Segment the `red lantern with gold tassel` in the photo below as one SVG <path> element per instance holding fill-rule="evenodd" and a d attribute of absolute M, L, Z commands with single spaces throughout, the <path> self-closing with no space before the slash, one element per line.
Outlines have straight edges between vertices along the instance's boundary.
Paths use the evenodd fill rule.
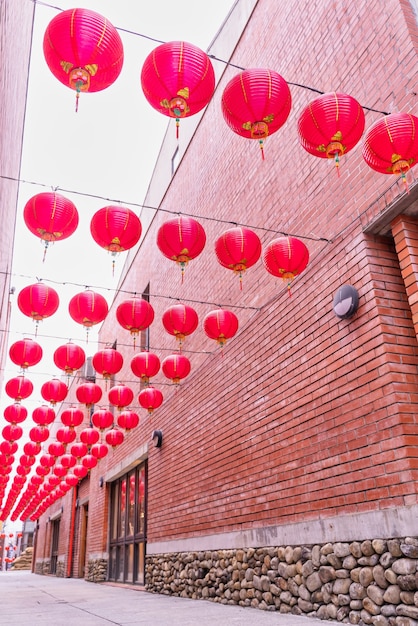
<path fill-rule="evenodd" d="M 160 361 L 159 357 L 154 353 L 144 351 L 134 356 L 131 361 L 131 369 L 134 375 L 138 377 L 145 383 L 149 383 L 150 378 L 156 375 L 160 369 Z"/>
<path fill-rule="evenodd" d="M 231 79 L 225 88 L 222 97 L 222 111 L 225 121 L 234 132 L 243 137 L 258 140 L 261 150 L 262 157 L 264 160 L 264 142 L 265 138 L 277 131 L 287 121 L 291 108 L 291 94 L 287 82 L 274 70 L 260 68 L 245 70 Z"/>
<path fill-rule="evenodd" d="M 84 350 L 79 346 L 69 341 L 67 344 L 60 346 L 54 351 L 53 358 L 55 365 L 69 376 L 79 369 L 84 365 L 86 357 Z"/>
<path fill-rule="evenodd" d="M 367 131 L 365 136 L 362 155 L 368 166 L 376 171 L 385 174 L 400 175 L 406 185 L 406 173 L 418 162 L 418 117 L 407 113 L 394 113 L 376 121 Z"/>
<path fill-rule="evenodd" d="M 33 390 L 33 383 L 29 379 L 24 376 L 20 375 L 11 379 L 6 383 L 5 388 L 6 394 L 17 402 L 19 402 L 23 399 L 28 398 L 32 394 Z"/>
<path fill-rule="evenodd" d="M 68 391 L 68 387 L 64 382 L 57 378 L 54 378 L 49 381 L 45 382 L 41 387 L 41 394 L 44 400 L 51 403 L 52 407 L 59 402 L 62 402 L 67 397 Z"/>
<path fill-rule="evenodd" d="M 195 310 L 190 305 L 178 304 L 170 307 L 163 313 L 162 322 L 165 329 L 168 333 L 175 336 L 181 347 L 185 337 L 193 333 L 196 329 L 198 325 L 198 316 Z"/>
<path fill-rule="evenodd" d="M 12 362 L 19 366 L 24 370 L 39 363 L 43 355 L 42 347 L 32 339 L 27 338 L 25 339 L 16 341 L 9 349 L 9 355 Z"/>
<path fill-rule="evenodd" d="M 76 398 L 80 403 L 85 405 L 88 409 L 100 401 L 103 392 L 101 388 L 98 384 L 90 382 L 91 383 L 84 383 L 80 385 L 76 388 Z"/>
<path fill-rule="evenodd" d="M 129 410 L 125 410 L 120 412 L 117 418 L 117 422 L 119 426 L 127 431 L 131 430 L 136 427 L 139 423 L 139 416 L 133 411 Z"/>
<path fill-rule="evenodd" d="M 140 332 L 148 328 L 154 320 L 154 310 L 151 304 L 146 299 L 134 297 L 123 301 L 118 306 L 116 310 L 116 318 L 119 324 L 125 329 L 129 331 L 134 341 L 134 349 L 136 344 L 136 338 Z"/>
<path fill-rule="evenodd" d="M 365 125 L 365 117 L 361 105 L 349 94 L 332 92 L 321 95 L 312 101 L 302 112 L 298 121 L 298 129 L 300 142 L 303 148 L 312 155 L 322 158 L 334 159 L 338 174 L 340 158 L 354 148 L 361 138 Z"/>
<path fill-rule="evenodd" d="M 116 407 L 120 411 L 125 407 L 129 406 L 132 402 L 134 398 L 134 393 L 131 388 L 125 385 L 122 384 L 118 385 L 114 385 L 108 392 L 108 397 L 110 404 Z"/>
<path fill-rule="evenodd" d="M 242 277 L 244 272 L 258 261 L 261 255 L 262 248 L 260 239 L 256 233 L 250 229 L 243 227 L 236 227 L 226 231 L 215 241 L 215 251 L 217 259 L 222 266 L 233 271 L 239 276 L 240 284 L 240 289 L 242 289 Z"/>
<path fill-rule="evenodd" d="M 231 338 L 237 333 L 239 324 L 237 316 L 231 311 L 223 309 L 216 309 L 216 310 L 209 312 L 205 317 L 203 321 L 203 327 L 204 331 L 208 337 L 217 341 L 221 348 L 225 345 L 226 341 Z"/>
<path fill-rule="evenodd" d="M 20 311 L 25 315 L 32 318 L 36 323 L 36 329 L 35 334 L 36 336 L 39 322 L 51 316 L 57 311 L 59 304 L 59 298 L 57 293 L 53 288 L 48 286 L 41 282 L 39 282 L 32 285 L 26 286 L 19 292 L 17 301 Z"/>
<path fill-rule="evenodd" d="M 149 386 L 141 391 L 139 394 L 138 399 L 139 404 L 148 411 L 150 415 L 156 408 L 160 407 L 163 401 L 163 395 L 161 391 L 153 387 Z"/>
<path fill-rule="evenodd" d="M 279 238 L 274 240 L 264 249 L 263 256 L 263 262 L 266 269 L 272 275 L 282 278 L 287 284 L 290 293 L 290 285 L 293 279 L 303 271 L 307 267 L 309 260 L 309 252 L 305 244 L 297 238 L 288 236 Z"/>
<path fill-rule="evenodd" d="M 158 46 L 148 55 L 142 67 L 141 76 L 141 84 L 144 95 L 153 108 L 165 115 L 176 119 L 176 132 L 178 137 L 180 119 L 196 114 L 206 106 L 212 97 L 215 86 L 215 77 L 212 64 L 207 54 L 195 45 L 182 41 L 171 41 Z"/>
<path fill-rule="evenodd" d="M 53 75 L 62 83 L 76 91 L 76 111 L 78 107 L 78 100 L 80 92 L 97 92 L 110 86 L 118 77 L 122 69 L 124 56 L 122 41 L 115 27 L 103 16 L 93 11 L 82 8 L 76 8 L 62 11 L 50 21 L 45 33 L 43 43 L 43 50 L 46 62 Z"/>
<path fill-rule="evenodd" d="M 161 364 L 162 370 L 165 376 L 171 380 L 175 384 L 179 384 L 180 380 L 188 376 L 191 370 L 191 364 L 188 358 L 184 355 L 180 353 L 176 353 L 165 357 Z"/>
<path fill-rule="evenodd" d="M 12 424 L 17 424 L 23 422 L 26 418 L 28 414 L 27 410 L 24 406 L 19 403 L 15 403 L 15 404 L 7 406 L 4 410 L 3 414 L 6 421 Z"/>
<path fill-rule="evenodd" d="M 101 374 L 105 380 L 108 380 L 122 369 L 123 363 L 123 357 L 120 352 L 113 348 L 106 348 L 99 351 L 93 355 L 92 364 L 97 373 Z"/>
<path fill-rule="evenodd" d="M 189 261 L 197 257 L 202 251 L 206 243 L 206 235 L 204 229 L 198 221 L 191 217 L 179 216 L 162 224 L 159 229 L 157 235 L 157 245 L 164 256 L 180 265 L 182 273 L 182 279 L 183 281 L 184 271 Z"/>
<path fill-rule="evenodd" d="M 92 218 L 90 224 L 90 232 L 95 242 L 100 246 L 111 253 L 113 258 L 113 271 L 116 255 L 131 248 L 136 245 L 140 238 L 142 230 L 141 222 L 137 215 L 129 208 L 117 206 L 106 206 L 95 213 Z"/>
<path fill-rule="evenodd" d="M 86 289 L 86 290 L 72 297 L 69 303 L 69 311 L 70 315 L 74 321 L 84 326 L 87 330 L 91 327 L 102 322 L 105 318 L 108 312 L 108 305 L 106 299 L 100 294 L 92 290 Z"/>

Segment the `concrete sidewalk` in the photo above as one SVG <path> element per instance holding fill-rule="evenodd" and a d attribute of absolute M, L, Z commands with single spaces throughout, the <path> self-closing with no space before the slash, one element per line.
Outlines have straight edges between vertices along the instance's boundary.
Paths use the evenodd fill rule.
<path fill-rule="evenodd" d="M 77 579 L 67 579 L 35 575 L 27 571 L 0 572 L 0 624 L 10 626 L 107 626 L 111 625 L 126 626 L 130 625 L 157 626 L 308 626 L 320 624 L 332 625 L 338 622 L 322 622 L 316 619 L 229 605 L 223 605 L 209 601 L 187 599 L 147 593 L 142 590 L 135 590 L 106 584 L 96 584 Z"/>

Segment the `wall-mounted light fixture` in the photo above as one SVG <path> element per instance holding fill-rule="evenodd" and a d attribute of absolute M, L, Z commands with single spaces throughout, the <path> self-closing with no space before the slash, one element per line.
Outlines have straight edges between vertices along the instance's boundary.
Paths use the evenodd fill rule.
<path fill-rule="evenodd" d="M 105 478 L 101 477 L 99 479 L 99 487 L 102 488 L 103 488 L 104 483 L 104 479 Z"/>
<path fill-rule="evenodd" d="M 163 434 L 161 430 L 154 430 L 152 434 L 151 438 L 155 447 L 159 448 L 162 446 Z"/>
<path fill-rule="evenodd" d="M 347 319 L 353 316 L 357 312 L 359 304 L 359 295 L 357 290 L 352 285 L 347 284 L 340 287 L 334 297 L 333 304 L 333 308 L 335 315 L 341 319 Z"/>

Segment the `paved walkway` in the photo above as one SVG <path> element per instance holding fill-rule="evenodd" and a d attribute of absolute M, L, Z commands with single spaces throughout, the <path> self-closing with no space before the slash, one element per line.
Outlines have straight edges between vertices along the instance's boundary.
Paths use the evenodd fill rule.
<path fill-rule="evenodd" d="M 27 571 L 0 572 L 0 624 L 10 626 L 107 626 L 111 625 L 124 626 L 302 626 L 332 625 L 338 622 L 323 622 L 313 618 L 303 617 L 215 603 L 210 601 L 194 600 L 155 594 L 106 584 L 96 584 L 77 579 L 67 579 L 35 575 Z"/>

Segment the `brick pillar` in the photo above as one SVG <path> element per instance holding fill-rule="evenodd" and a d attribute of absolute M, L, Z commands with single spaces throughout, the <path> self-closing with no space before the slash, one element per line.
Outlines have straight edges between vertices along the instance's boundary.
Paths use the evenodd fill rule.
<path fill-rule="evenodd" d="M 393 221 L 391 226 L 403 280 L 405 284 L 408 299 L 411 310 L 416 335 L 418 340 L 418 220 L 412 217 L 404 215 L 399 215 Z"/>

